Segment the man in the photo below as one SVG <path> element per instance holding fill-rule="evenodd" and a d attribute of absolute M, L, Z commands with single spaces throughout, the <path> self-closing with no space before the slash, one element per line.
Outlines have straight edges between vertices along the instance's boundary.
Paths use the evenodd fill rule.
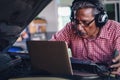
<path fill-rule="evenodd" d="M 60 41 L 65 41 L 72 52 L 72 56 L 75 58 L 77 58 L 83 60 L 89 60 L 93 61 L 97 63 L 105 63 L 110 64 L 113 62 L 118 62 L 115 64 L 113 64 L 109 67 L 116 68 L 116 69 L 112 71 L 112 74 L 115 74 L 120 75 L 120 57 L 119 53 L 116 58 L 115 56 L 113 59 L 113 53 L 116 51 L 120 52 L 120 23 L 117 22 L 112 20 L 108 20 L 108 18 L 106 12 L 105 12 L 103 7 L 100 1 L 96 0 L 74 0 L 72 4 L 71 11 L 72 9 L 71 16 L 71 22 L 67 23 L 67 25 L 60 31 L 53 35 L 51 40 Z"/>

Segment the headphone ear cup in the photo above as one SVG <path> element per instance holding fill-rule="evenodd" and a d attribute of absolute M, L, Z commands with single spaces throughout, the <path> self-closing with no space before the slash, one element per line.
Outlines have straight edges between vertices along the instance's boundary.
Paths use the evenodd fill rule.
<path fill-rule="evenodd" d="M 95 22 L 97 27 L 101 27 L 105 25 L 105 24 L 108 20 L 108 14 L 107 16 L 106 12 L 100 12 L 99 14 L 95 15 Z"/>

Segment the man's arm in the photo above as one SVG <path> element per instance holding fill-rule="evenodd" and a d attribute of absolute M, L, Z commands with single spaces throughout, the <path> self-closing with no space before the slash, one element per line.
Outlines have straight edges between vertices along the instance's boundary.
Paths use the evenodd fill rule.
<path fill-rule="evenodd" d="M 118 52 L 118 53 L 112 60 L 113 63 L 110 67 L 114 69 L 112 72 L 112 74 L 120 75 L 120 23 L 116 24 L 117 26 L 116 33 L 116 37 L 114 41 L 115 47 L 115 48 Z"/>
<path fill-rule="evenodd" d="M 49 40 L 56 41 L 65 41 L 69 46 L 70 41 L 70 37 L 72 33 L 72 31 L 71 24 L 69 22 L 65 27 L 53 35 L 52 34 L 52 38 Z"/>

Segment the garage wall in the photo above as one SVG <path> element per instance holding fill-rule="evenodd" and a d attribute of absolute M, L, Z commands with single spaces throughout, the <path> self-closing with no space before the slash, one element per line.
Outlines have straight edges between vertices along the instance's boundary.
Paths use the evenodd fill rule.
<path fill-rule="evenodd" d="M 58 29 L 58 19 L 57 6 L 58 8 L 57 2 L 58 1 L 54 0 L 44 9 L 43 10 L 38 16 L 39 17 L 41 17 L 47 20 L 48 24 L 47 27 L 47 31 L 50 32 L 56 32 Z"/>

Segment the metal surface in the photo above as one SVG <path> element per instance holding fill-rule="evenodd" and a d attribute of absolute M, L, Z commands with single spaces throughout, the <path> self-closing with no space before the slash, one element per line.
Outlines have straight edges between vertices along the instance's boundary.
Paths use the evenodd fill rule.
<path fill-rule="evenodd" d="M 27 26 L 38 14 L 39 13 L 53 0 L 0 0 L 0 12 L 1 10 L 0 15 L 0 51 L 6 52 L 6 51 L 8 48 L 9 47 L 13 44 L 18 37 L 19 35 L 26 26 L 27 28 Z"/>

